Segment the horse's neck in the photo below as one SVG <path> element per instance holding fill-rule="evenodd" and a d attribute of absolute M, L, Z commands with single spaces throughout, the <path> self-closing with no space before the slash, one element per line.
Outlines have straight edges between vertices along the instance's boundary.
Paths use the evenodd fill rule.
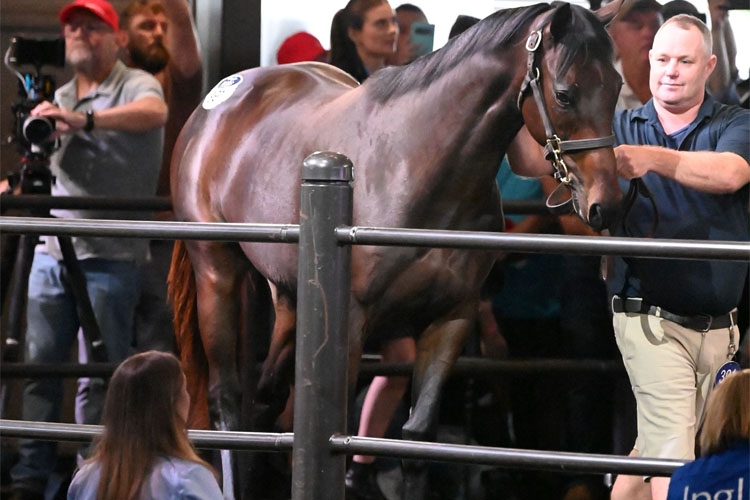
<path fill-rule="evenodd" d="M 509 49 L 503 58 L 477 55 L 468 59 L 421 92 L 413 92 L 400 97 L 402 104 L 410 112 L 398 114 L 403 132 L 413 134 L 419 129 L 427 127 L 435 150 L 440 145 L 446 145 L 447 162 L 434 174 L 444 177 L 493 179 L 510 142 L 522 125 L 522 117 L 516 106 L 516 100 L 522 80 L 518 59 Z"/>
<path fill-rule="evenodd" d="M 388 223 L 399 223 L 399 213 L 434 227 L 448 227 L 444 219 L 454 217 L 466 219 L 462 224 L 476 215 L 494 211 L 497 200 L 493 193 L 494 179 L 508 145 L 523 123 L 515 103 L 521 80 L 511 54 L 504 61 L 475 56 L 443 75 L 425 89 L 412 91 L 382 104 L 374 104 L 367 127 L 370 137 L 383 137 L 383 122 L 390 131 L 376 145 L 370 163 L 379 163 L 376 169 L 366 173 L 370 187 L 377 185 L 376 179 L 384 175 L 388 179 L 386 192 L 379 194 L 392 203 L 394 218 Z M 407 200 L 408 210 L 401 206 Z M 386 148 L 391 154 L 382 154 Z"/>

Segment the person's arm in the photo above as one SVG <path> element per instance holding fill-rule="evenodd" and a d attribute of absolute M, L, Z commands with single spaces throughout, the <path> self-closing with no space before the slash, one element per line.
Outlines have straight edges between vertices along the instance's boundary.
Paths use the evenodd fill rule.
<path fill-rule="evenodd" d="M 169 67 L 173 76 L 181 80 L 187 79 L 193 76 L 202 69 L 201 62 L 200 48 L 195 27 L 187 0 L 161 0 L 168 22 L 165 45 L 170 55 Z"/>
<path fill-rule="evenodd" d="M 132 132 L 144 132 L 155 128 L 164 126 L 167 118 L 167 107 L 162 98 L 154 96 L 147 96 L 126 104 L 103 110 L 96 110 L 94 116 L 94 129 L 101 129 L 120 130 Z M 38 105 L 31 111 L 31 115 L 53 118 L 56 122 L 57 131 L 61 133 L 73 132 L 83 129 L 86 123 L 86 113 L 61 108 L 50 102 L 44 101 Z"/>
<path fill-rule="evenodd" d="M 544 158 L 543 148 L 535 141 L 524 124 L 508 147 L 507 156 L 511 169 L 515 174 L 526 177 L 539 177 L 552 174 L 553 170 L 551 163 Z"/>
<path fill-rule="evenodd" d="M 728 0 L 709 0 L 709 9 L 711 20 L 711 28 L 713 52 L 717 59 L 715 68 L 708 80 L 709 91 L 716 96 L 724 96 L 733 82 L 733 75 L 735 71 L 735 63 L 736 49 L 734 45 L 733 33 L 728 18 Z"/>
<path fill-rule="evenodd" d="M 687 187 L 705 192 L 718 194 L 735 192 L 750 181 L 750 164 L 738 154 L 731 152 L 721 152 L 699 151 L 693 152 L 673 150 L 657 146 L 638 146 L 622 145 L 615 148 L 619 176 L 628 179 L 640 177 L 650 171 L 674 180 Z"/>

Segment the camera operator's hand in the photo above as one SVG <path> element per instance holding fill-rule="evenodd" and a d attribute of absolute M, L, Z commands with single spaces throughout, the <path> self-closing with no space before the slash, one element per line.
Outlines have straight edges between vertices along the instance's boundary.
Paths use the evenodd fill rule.
<path fill-rule="evenodd" d="M 57 138 L 63 133 L 71 132 L 79 130 L 85 126 L 86 118 L 83 113 L 78 112 L 61 108 L 48 101 L 44 101 L 31 110 L 30 115 L 33 116 L 45 117 L 54 119 L 56 124 L 56 131 L 52 138 Z"/>

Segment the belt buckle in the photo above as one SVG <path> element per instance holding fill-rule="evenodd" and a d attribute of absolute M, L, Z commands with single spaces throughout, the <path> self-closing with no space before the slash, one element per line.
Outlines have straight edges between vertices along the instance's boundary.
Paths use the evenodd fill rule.
<path fill-rule="evenodd" d="M 703 328 L 696 328 L 696 330 L 701 332 L 703 333 L 708 332 L 711 328 L 713 317 L 709 315 L 701 315 L 700 318 L 706 318 L 706 326 Z"/>

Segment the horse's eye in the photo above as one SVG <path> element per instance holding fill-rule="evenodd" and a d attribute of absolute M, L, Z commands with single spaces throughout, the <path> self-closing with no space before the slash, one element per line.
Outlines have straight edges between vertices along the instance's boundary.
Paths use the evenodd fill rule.
<path fill-rule="evenodd" d="M 572 98 L 570 94 L 566 91 L 555 91 L 555 98 L 558 104 L 563 107 L 569 107 L 572 103 Z"/>

